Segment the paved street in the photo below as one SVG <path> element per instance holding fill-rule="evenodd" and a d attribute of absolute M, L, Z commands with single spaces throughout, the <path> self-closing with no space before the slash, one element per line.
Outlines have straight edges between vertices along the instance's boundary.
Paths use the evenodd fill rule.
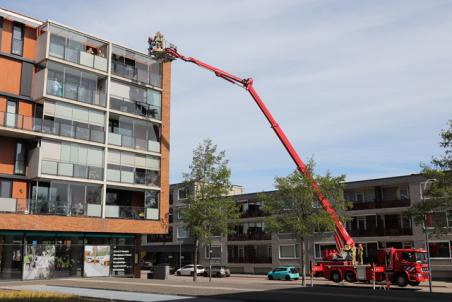
<path fill-rule="evenodd" d="M 242 276 L 238 275 L 230 278 L 212 279 L 212 283 L 208 283 L 208 278 L 200 277 L 198 283 L 193 283 L 190 277 L 182 277 L 172 276 L 167 280 L 125 279 L 115 278 L 71 278 L 55 280 L 38 281 L 0 282 L 0 288 L 17 289 L 51 290 L 60 292 L 73 293 L 84 296 L 130 301 L 218 301 L 298 301 L 302 300 L 309 301 L 347 302 L 360 301 L 404 301 L 408 302 L 427 301 L 452 301 L 452 283 L 437 282 L 433 285 L 435 293 L 429 294 L 427 286 L 402 288 L 395 287 L 388 291 L 383 290 L 383 286 L 378 286 L 378 290 L 372 290 L 371 286 L 364 284 L 351 285 L 346 283 L 336 284 L 316 278 L 314 287 L 301 288 L 299 282 L 275 281 L 266 280 L 263 276 Z"/>

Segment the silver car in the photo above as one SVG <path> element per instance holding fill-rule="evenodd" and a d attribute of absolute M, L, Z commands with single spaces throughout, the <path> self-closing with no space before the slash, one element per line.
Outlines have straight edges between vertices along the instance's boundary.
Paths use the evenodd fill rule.
<path fill-rule="evenodd" d="M 231 274 L 230 271 L 227 267 L 223 266 L 212 266 L 212 274 L 210 274 L 214 277 L 230 277 Z M 207 277 L 209 276 L 209 267 L 206 267 L 204 272 L 204 276 Z"/>

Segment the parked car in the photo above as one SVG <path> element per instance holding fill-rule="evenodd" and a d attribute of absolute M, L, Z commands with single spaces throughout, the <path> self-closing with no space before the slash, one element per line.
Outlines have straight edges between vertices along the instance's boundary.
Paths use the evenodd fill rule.
<path fill-rule="evenodd" d="M 223 266 L 212 266 L 212 271 L 211 276 L 216 277 L 230 277 L 231 274 L 229 269 L 227 267 Z M 207 277 L 209 276 L 209 267 L 206 267 L 204 272 L 204 276 Z"/>
<path fill-rule="evenodd" d="M 299 278 L 299 274 L 297 271 L 294 266 L 281 266 L 274 268 L 272 271 L 268 272 L 267 276 L 269 280 L 285 280 L 289 281 L 294 280 L 298 280 Z"/>
<path fill-rule="evenodd" d="M 193 264 L 189 265 L 187 265 L 181 268 L 176 271 L 176 275 L 181 276 L 190 276 L 194 275 L 194 273 L 195 269 Z M 204 267 L 200 265 L 198 265 L 196 269 L 197 276 L 198 275 L 202 275 L 205 271 Z"/>

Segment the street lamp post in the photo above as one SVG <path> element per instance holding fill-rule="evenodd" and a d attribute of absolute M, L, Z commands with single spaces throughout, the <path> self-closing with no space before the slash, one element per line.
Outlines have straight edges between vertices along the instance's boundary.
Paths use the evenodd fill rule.
<path fill-rule="evenodd" d="M 182 267 L 182 247 L 181 249 L 182 245 L 182 243 L 183 242 L 179 241 L 179 269 L 183 268 Z"/>
<path fill-rule="evenodd" d="M 427 215 L 425 215 L 423 224 L 423 228 L 425 233 L 425 245 L 427 253 L 427 261 L 429 276 L 429 292 L 432 293 L 432 276 L 430 258 L 429 239 L 427 223 Z M 421 183 L 421 190 L 422 202 L 425 203 L 425 193 L 428 183 L 431 182 L 435 181 L 435 179 L 427 179 L 425 182 Z"/>

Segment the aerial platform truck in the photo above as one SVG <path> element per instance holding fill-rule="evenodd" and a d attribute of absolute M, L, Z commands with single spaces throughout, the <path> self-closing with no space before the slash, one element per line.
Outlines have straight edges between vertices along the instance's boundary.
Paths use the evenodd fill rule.
<path fill-rule="evenodd" d="M 254 88 L 252 78 L 240 78 L 194 58 L 185 56 L 179 53 L 176 46 L 166 41 L 159 31 L 155 36 L 148 39 L 149 47 L 149 54 L 155 58 L 164 61 L 172 61 L 177 59 L 197 65 L 212 72 L 218 77 L 244 88 L 248 92 L 268 121 L 271 127 L 299 170 L 309 182 L 318 200 L 335 224 L 334 238 L 336 243 L 336 250 L 325 251 L 322 260 L 311 265 L 311 274 L 321 275 L 327 279 L 337 283 L 342 281 L 357 282 L 386 281 L 387 285 L 391 283 L 403 287 L 409 284 L 415 286 L 421 282 L 429 280 L 430 276 L 426 259 L 426 250 L 413 248 L 403 249 L 388 248 L 378 250 L 375 263 L 365 264 L 356 261 L 356 253 L 357 247 L 354 240 L 348 233 L 329 200 L 323 195 L 318 185 L 291 143 L 266 106 Z"/>

